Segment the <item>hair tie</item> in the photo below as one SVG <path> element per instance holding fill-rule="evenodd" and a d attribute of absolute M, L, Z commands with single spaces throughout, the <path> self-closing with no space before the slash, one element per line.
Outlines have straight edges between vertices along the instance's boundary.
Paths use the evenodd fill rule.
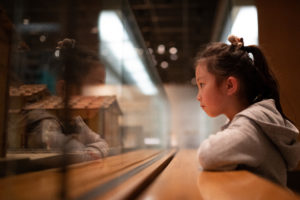
<path fill-rule="evenodd" d="M 246 51 L 247 54 L 249 58 L 250 59 L 252 64 L 254 65 L 254 56 L 251 49 L 252 49 L 252 48 L 248 46 L 244 46 L 241 48 L 245 51 Z"/>
<path fill-rule="evenodd" d="M 228 41 L 232 44 L 230 45 L 236 46 L 240 48 L 244 47 L 244 43 L 243 38 L 240 38 L 234 35 L 229 35 L 228 37 Z"/>

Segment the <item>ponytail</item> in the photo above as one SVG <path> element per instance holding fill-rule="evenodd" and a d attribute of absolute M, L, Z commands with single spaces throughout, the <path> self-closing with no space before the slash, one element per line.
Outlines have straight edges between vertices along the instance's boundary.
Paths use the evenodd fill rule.
<path fill-rule="evenodd" d="M 243 47 L 247 52 L 252 54 L 253 56 L 253 64 L 257 72 L 259 78 L 257 79 L 259 80 L 257 90 L 258 88 L 258 93 L 256 98 L 255 98 L 253 103 L 260 101 L 264 99 L 274 99 L 275 101 L 275 105 L 278 111 L 281 113 L 282 117 L 287 118 L 283 112 L 280 101 L 279 86 L 278 82 L 275 77 L 273 73 L 269 67 L 265 58 L 265 57 L 262 52 L 258 47 L 254 45 L 250 45 L 250 46 Z"/>

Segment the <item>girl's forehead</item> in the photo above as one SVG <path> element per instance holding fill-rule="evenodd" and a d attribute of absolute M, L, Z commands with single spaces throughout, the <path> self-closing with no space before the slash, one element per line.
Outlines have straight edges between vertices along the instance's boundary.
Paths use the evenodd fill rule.
<path fill-rule="evenodd" d="M 196 75 L 202 75 L 200 74 L 204 75 L 208 73 L 207 68 L 207 66 L 205 62 L 199 62 L 196 68 Z"/>
<path fill-rule="evenodd" d="M 207 80 L 205 81 L 212 80 L 216 80 L 216 79 L 215 75 L 209 72 L 207 68 L 207 66 L 205 62 L 201 62 L 203 63 L 199 63 L 196 68 L 196 81 L 203 80 Z"/>

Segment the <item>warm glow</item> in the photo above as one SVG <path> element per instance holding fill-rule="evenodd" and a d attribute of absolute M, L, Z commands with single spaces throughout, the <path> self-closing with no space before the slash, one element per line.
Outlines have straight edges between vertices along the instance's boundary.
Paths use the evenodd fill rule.
<path fill-rule="evenodd" d="M 221 37 L 221 41 L 226 43 L 229 44 L 227 40 L 228 35 L 232 34 L 237 36 L 239 37 L 243 37 L 246 46 L 247 45 L 258 44 L 258 25 L 257 10 L 255 6 L 234 6 L 232 10 L 230 15 L 225 25 L 224 30 Z"/>
<path fill-rule="evenodd" d="M 160 44 L 157 49 L 157 53 L 160 54 L 164 54 L 165 52 L 165 46 L 162 44 Z"/>
<path fill-rule="evenodd" d="M 258 26 L 257 15 L 257 11 L 255 6 L 244 6 L 239 9 L 239 10 L 231 30 L 231 34 L 244 38 L 245 45 L 258 44 Z"/>
<path fill-rule="evenodd" d="M 134 45 L 134 42 L 130 39 L 129 35 L 123 25 L 116 11 L 103 11 L 99 16 L 99 34 L 101 41 L 101 47 L 106 50 L 106 57 L 114 57 L 115 59 L 114 63 L 110 63 L 113 68 L 117 63 L 123 63 L 125 70 L 129 76 L 133 79 L 136 84 L 144 94 L 149 95 L 153 95 L 157 93 L 157 90 L 150 78 L 148 74 L 145 66 L 141 59 L 139 53 Z M 108 62 L 114 59 L 106 58 Z"/>
<path fill-rule="evenodd" d="M 177 48 L 173 47 L 172 46 L 169 50 L 169 53 L 172 54 L 176 54 L 177 52 Z"/>

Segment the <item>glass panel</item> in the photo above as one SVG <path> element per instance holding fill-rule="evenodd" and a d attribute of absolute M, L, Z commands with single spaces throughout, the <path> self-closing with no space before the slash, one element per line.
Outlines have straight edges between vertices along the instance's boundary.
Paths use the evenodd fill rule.
<path fill-rule="evenodd" d="M 233 5 L 229 14 L 228 14 L 226 22 L 221 36 L 220 41 L 226 42 L 228 43 L 227 39 L 228 35 L 232 34 L 237 36 L 239 37 L 243 37 L 245 42 L 245 45 L 249 45 L 258 44 L 258 27 L 257 10 L 255 5 Z"/>
<path fill-rule="evenodd" d="M 83 1 L 65 1 L 13 0 L 1 4 L 3 12 L 1 17 L 7 17 L 7 26 L 12 36 L 10 60 L 10 72 L 8 117 L 7 128 L 7 149 L 6 158 L 13 159 L 17 162 L 28 164 L 5 168 L 1 175 L 15 174 L 61 166 L 65 163 L 72 163 L 92 160 L 123 153 L 128 151 L 149 148 L 166 148 L 169 144 L 169 108 L 168 101 L 160 80 L 154 67 L 153 61 L 146 47 L 129 8 L 127 1 L 104 1 L 99 0 Z"/>

